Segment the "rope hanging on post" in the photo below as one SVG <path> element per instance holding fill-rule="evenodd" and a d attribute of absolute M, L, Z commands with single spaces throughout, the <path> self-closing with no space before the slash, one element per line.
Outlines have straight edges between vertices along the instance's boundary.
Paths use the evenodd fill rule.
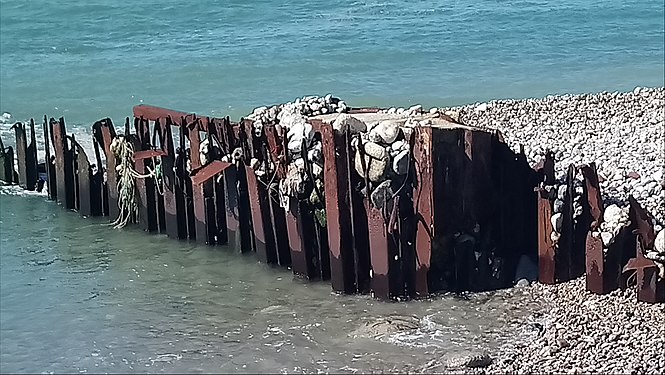
<path fill-rule="evenodd" d="M 160 185 L 161 183 L 161 166 L 152 158 L 156 169 L 152 170 L 148 167 L 149 173 L 144 175 L 137 172 L 134 165 L 134 149 L 131 143 L 124 136 L 120 135 L 113 139 L 110 149 L 117 161 L 116 172 L 118 176 L 117 184 L 118 192 L 118 200 L 119 214 L 117 219 L 112 224 L 116 230 L 124 227 L 133 219 L 138 218 L 138 205 L 136 195 L 136 178 L 155 178 L 158 192 L 162 194 L 163 190 Z"/>

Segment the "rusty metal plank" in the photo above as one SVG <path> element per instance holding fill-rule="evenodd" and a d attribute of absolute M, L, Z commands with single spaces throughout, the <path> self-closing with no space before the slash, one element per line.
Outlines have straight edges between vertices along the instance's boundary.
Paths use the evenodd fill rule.
<path fill-rule="evenodd" d="M 537 188 L 538 214 L 538 279 L 541 283 L 548 284 L 552 284 L 556 283 L 556 263 L 555 259 L 556 253 L 555 247 L 550 235 L 553 229 L 551 222 L 552 210 L 552 205 L 550 201 L 547 197 L 543 197 L 543 191 Z"/>
<path fill-rule="evenodd" d="M 51 138 L 49 134 L 49 124 L 47 116 L 44 116 L 43 123 L 43 131 L 45 150 L 45 166 L 47 178 L 46 183 L 47 181 L 48 196 L 49 200 L 56 200 L 57 189 L 56 188 L 55 172 L 54 165 L 52 159 L 50 150 L 51 144 Z"/>
<path fill-rule="evenodd" d="M 356 281 L 356 273 L 354 249 L 354 242 L 352 230 L 350 194 L 348 181 L 350 177 L 348 167 L 349 150 L 348 133 L 337 133 L 330 124 L 323 124 L 320 128 L 322 139 L 322 146 L 324 162 L 324 184 L 325 206 L 330 256 L 331 285 L 334 291 L 348 293 L 356 293 L 358 289 Z"/>
<path fill-rule="evenodd" d="M 574 221 L 573 217 L 574 211 L 573 203 L 574 197 L 574 191 L 575 167 L 571 164 L 568 168 L 567 175 L 566 190 L 563 201 L 561 233 L 555 255 L 555 274 L 559 282 L 571 280 L 572 274 L 571 270 L 573 255 L 575 251 L 574 234 Z"/>
<path fill-rule="evenodd" d="M 246 171 L 246 178 L 248 187 L 249 201 L 251 211 L 252 225 L 255 243 L 255 250 L 260 261 L 267 263 L 272 263 L 274 260 L 267 248 L 267 243 L 265 221 L 264 215 L 267 213 L 263 208 L 266 202 L 265 193 L 261 194 L 257 177 L 252 169 L 248 168 Z"/>
<path fill-rule="evenodd" d="M 661 303 L 665 302 L 665 279 L 659 279 L 658 274 L 659 270 L 654 261 L 645 258 L 644 253 L 645 249 L 653 249 L 654 245 L 655 235 L 652 218 L 650 216 L 632 196 L 629 196 L 630 208 L 629 216 L 634 228 L 635 240 L 634 252 L 633 256 L 622 269 L 622 272 L 633 271 L 636 273 L 636 281 L 638 293 L 637 298 L 641 301 L 652 303 Z"/>
<path fill-rule="evenodd" d="M 430 269 L 432 252 L 432 242 L 434 235 L 434 217 L 433 202 L 434 198 L 432 148 L 432 127 L 416 127 L 414 148 L 415 182 L 413 197 L 414 210 L 417 219 L 415 231 L 416 270 L 415 275 L 415 297 L 425 297 L 429 294 L 428 275 Z"/>
<path fill-rule="evenodd" d="M 204 166 L 199 168 L 195 170 L 192 170 L 191 175 L 192 182 L 194 185 L 198 185 L 214 177 L 233 165 L 233 164 L 220 161 L 221 160 L 215 160 Z"/>
<path fill-rule="evenodd" d="M 240 212 L 238 200 L 239 196 L 237 179 L 237 167 L 233 166 L 224 171 L 222 180 L 224 193 L 224 202 L 225 208 L 224 215 L 225 217 L 224 222 L 226 223 L 227 243 L 241 252 L 243 248 L 241 232 Z"/>
<path fill-rule="evenodd" d="M 279 195 L 277 190 L 272 186 L 267 185 L 271 181 L 274 183 L 285 177 L 286 165 L 286 150 L 284 146 L 286 135 L 283 130 L 275 126 L 264 126 L 265 142 L 262 148 L 263 154 L 263 160 L 274 163 L 275 169 L 275 175 L 270 177 L 269 182 L 266 177 L 266 183 L 265 192 L 267 201 L 263 207 L 264 211 L 268 211 L 266 216 L 268 220 L 265 221 L 268 230 L 266 235 L 270 240 L 271 247 L 269 251 L 274 254 L 275 262 L 281 266 L 289 266 L 291 262 L 288 233 L 285 214 L 284 210 L 279 206 Z"/>
<path fill-rule="evenodd" d="M 135 161 L 137 160 L 150 159 L 167 155 L 168 154 L 164 151 L 160 150 L 145 150 L 141 151 L 137 151 L 134 153 L 134 157 L 133 157 Z"/>
<path fill-rule="evenodd" d="M 74 175 L 72 153 L 68 145 L 64 119 L 56 120 L 51 118 L 50 123 L 54 149 L 55 159 L 56 179 L 56 183 L 58 191 L 57 196 L 57 201 L 69 210 L 75 208 L 74 183 Z"/>
<path fill-rule="evenodd" d="M 596 236 L 594 233 L 601 225 L 603 218 L 603 204 L 595 164 L 593 163 L 581 167 L 581 169 L 584 180 L 584 186 L 587 198 L 587 202 L 589 207 L 590 223 L 585 245 L 586 289 L 597 294 L 605 294 L 616 288 L 618 275 L 612 275 L 612 270 L 607 261 L 600 235 Z"/>
<path fill-rule="evenodd" d="M 27 140 L 26 129 L 23 123 L 18 122 L 12 126 L 15 130 L 16 150 L 16 157 L 18 168 L 17 167 L 18 177 L 18 185 L 25 189 L 34 190 L 34 186 L 31 188 L 29 188 L 27 168 Z"/>
<path fill-rule="evenodd" d="M 79 201 L 78 208 L 79 215 L 86 217 L 95 216 L 99 213 L 93 211 L 93 197 L 91 194 L 91 170 L 89 162 L 84 150 L 80 144 L 74 140 L 73 142 L 74 152 L 76 159 L 77 168 L 76 173 L 78 177 L 76 181 L 77 182 L 78 200 Z"/>
<path fill-rule="evenodd" d="M 11 146 L 5 147 L 0 136 L 0 180 L 4 181 L 9 184 L 17 183 L 17 178 L 16 173 L 14 170 L 14 151 Z"/>
<path fill-rule="evenodd" d="M 111 143 L 116 136 L 116 131 L 111 119 L 107 118 L 96 122 L 93 125 L 93 132 L 98 144 L 100 145 L 104 151 L 106 162 L 106 194 L 108 205 L 108 216 L 113 220 L 119 216 L 118 200 L 117 178 L 116 171 L 116 159 L 110 149 Z"/>
<path fill-rule="evenodd" d="M 602 221 L 604 209 L 601 196 L 599 182 L 595 162 L 581 167 L 581 171 L 585 182 L 584 186 L 588 204 L 589 206 L 589 212 L 591 217 L 590 230 L 595 230 L 599 228 Z"/>
<path fill-rule="evenodd" d="M 371 279 L 371 292 L 374 297 L 384 300 L 390 300 L 393 294 L 391 289 L 390 276 L 390 253 L 389 249 L 390 245 L 388 235 L 385 226 L 386 225 L 381 211 L 374 207 L 367 200 L 365 204 L 367 214 L 368 222 L 370 253 L 372 274 Z"/>
<path fill-rule="evenodd" d="M 303 242 L 304 234 L 302 226 L 301 209 L 299 202 L 295 202 L 290 205 L 291 206 L 285 215 L 289 242 L 289 246 L 291 253 L 291 265 L 293 273 L 296 276 L 307 280 L 311 280 L 315 278 L 315 273 L 307 253 L 307 248 Z"/>

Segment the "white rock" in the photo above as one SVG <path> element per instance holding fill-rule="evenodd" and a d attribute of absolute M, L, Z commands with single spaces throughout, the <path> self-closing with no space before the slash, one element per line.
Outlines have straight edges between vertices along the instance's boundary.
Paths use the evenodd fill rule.
<path fill-rule="evenodd" d="M 311 165 L 312 174 L 315 178 L 319 178 L 321 177 L 323 173 L 323 169 L 319 164 L 315 163 Z"/>
<path fill-rule="evenodd" d="M 556 232 L 561 233 L 562 223 L 563 218 L 562 213 L 555 213 L 551 218 L 551 223 L 553 227 Z"/>
<path fill-rule="evenodd" d="M 616 204 L 612 204 L 608 206 L 607 206 L 604 211 L 603 218 L 604 222 L 608 223 L 609 224 L 617 224 L 621 221 L 622 211 Z"/>
<path fill-rule="evenodd" d="M 349 114 L 343 113 L 338 116 L 333 122 L 333 128 L 338 132 L 342 133 L 348 131 L 353 134 L 361 132 L 365 132 L 367 129 L 367 125 L 363 121 L 356 118 Z"/>
<path fill-rule="evenodd" d="M 409 151 L 405 150 L 396 155 L 393 161 L 393 171 L 398 175 L 403 175 L 407 173 L 409 166 Z"/>
<path fill-rule="evenodd" d="M 382 160 L 387 158 L 387 154 L 385 148 L 373 142 L 368 142 L 363 145 L 364 152 L 369 156 L 376 159 L 382 159 Z"/>
<path fill-rule="evenodd" d="M 607 247 L 613 243 L 614 238 L 612 234 L 613 233 L 605 232 L 601 232 L 601 238 L 604 246 Z"/>
<path fill-rule="evenodd" d="M 665 230 L 660 230 L 660 231 L 656 236 L 654 244 L 654 249 L 657 253 L 661 254 L 665 254 Z"/>
<path fill-rule="evenodd" d="M 476 112 L 483 112 L 487 110 L 488 108 L 488 107 L 487 103 L 482 103 L 478 105 L 477 105 L 475 109 Z"/>
<path fill-rule="evenodd" d="M 384 120 L 371 130 L 371 133 L 375 136 L 381 139 L 381 141 L 387 144 L 390 144 L 395 141 L 395 140 L 399 134 L 400 126 L 403 122 L 391 120 Z"/>

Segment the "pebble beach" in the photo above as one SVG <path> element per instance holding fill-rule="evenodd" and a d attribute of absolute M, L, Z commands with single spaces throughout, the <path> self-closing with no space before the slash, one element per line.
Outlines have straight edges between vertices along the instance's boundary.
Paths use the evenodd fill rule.
<path fill-rule="evenodd" d="M 658 237 L 656 245 L 662 257 L 665 216 L 665 88 L 638 88 L 630 92 L 607 92 L 578 95 L 550 96 L 538 99 L 498 100 L 470 105 L 438 109 L 458 116 L 467 125 L 500 130 L 508 143 L 516 152 L 522 144 L 529 162 L 534 165 L 541 161 L 548 149 L 554 152 L 557 178 L 563 178 L 568 166 L 595 162 L 598 168 L 604 205 L 626 206 L 629 193 L 653 216 Z M 541 311 L 512 321 L 505 335 L 506 339 L 498 353 L 489 353 L 480 367 L 477 362 L 467 361 L 472 366 L 457 367 L 457 371 L 494 374 L 509 373 L 629 373 L 665 374 L 665 305 L 639 302 L 634 289 L 616 290 L 607 295 L 596 295 L 586 290 L 584 276 L 555 286 L 536 283 L 523 287 L 517 287 L 505 293 L 524 293 L 528 298 L 541 304 Z M 446 361 L 435 361 L 436 366 L 418 369 L 423 372 L 456 371 L 456 366 L 446 366 Z"/>

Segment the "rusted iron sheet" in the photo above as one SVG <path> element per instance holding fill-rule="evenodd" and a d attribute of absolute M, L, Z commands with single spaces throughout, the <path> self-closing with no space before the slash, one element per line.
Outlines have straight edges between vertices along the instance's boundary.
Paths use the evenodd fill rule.
<path fill-rule="evenodd" d="M 118 217 L 119 213 L 118 202 L 117 176 L 116 173 L 116 159 L 110 149 L 111 143 L 116 136 L 115 128 L 110 118 L 105 118 L 93 124 L 93 132 L 98 144 L 101 145 L 104 151 L 106 162 L 106 193 L 108 204 L 108 216 L 113 220 Z"/>
<path fill-rule="evenodd" d="M 137 161 L 137 160 L 152 159 L 152 158 L 165 156 L 168 154 L 164 151 L 160 150 L 146 150 L 142 151 L 136 151 L 134 154 L 134 160 Z"/>
<path fill-rule="evenodd" d="M 574 221 L 573 217 L 574 211 L 573 203 L 574 195 L 574 190 L 575 168 L 572 164 L 568 167 L 566 184 L 567 188 L 563 200 L 561 234 L 558 242 L 558 246 L 555 253 L 555 274 L 559 282 L 571 280 L 572 275 L 571 270 L 573 255 L 576 250 L 574 240 Z"/>
<path fill-rule="evenodd" d="M 175 172 L 176 164 L 176 156 L 173 142 L 171 125 L 173 121 L 181 121 L 181 119 L 173 119 L 169 118 L 163 121 L 159 120 L 155 120 L 155 126 L 160 136 L 161 149 L 167 153 L 160 158 L 162 176 L 164 215 L 166 235 L 172 238 L 183 239 L 187 238 L 187 234 L 185 208 L 184 198 L 180 184 Z"/>
<path fill-rule="evenodd" d="M 254 238 L 254 247 L 258 260 L 265 263 L 275 263 L 277 259 L 275 245 L 274 236 L 272 232 L 272 228 L 268 196 L 264 183 L 261 183 L 252 168 L 247 166 L 251 158 L 257 158 L 262 164 L 266 162 L 263 156 L 262 148 L 265 147 L 263 137 L 255 139 L 252 130 L 252 122 L 249 120 L 242 121 L 241 146 L 244 150 L 246 169 L 246 177 Z"/>
<path fill-rule="evenodd" d="M 195 224 L 195 233 L 194 237 L 199 243 L 212 244 L 207 233 L 208 232 L 206 220 L 205 207 L 205 197 L 204 188 L 208 188 L 202 184 L 196 185 L 192 183 L 192 193 L 191 198 L 193 206 L 193 216 Z M 188 125 L 188 135 L 190 148 L 190 152 L 189 156 L 192 170 L 196 170 L 201 167 L 200 152 L 200 145 L 201 141 L 200 134 L 200 120 L 197 120 Z M 192 234 L 190 231 L 190 238 L 192 238 Z"/>
<path fill-rule="evenodd" d="M 248 187 L 249 201 L 250 205 L 255 244 L 255 250 L 258 258 L 261 262 L 268 263 L 274 262 L 275 260 L 268 248 L 266 232 L 270 228 L 266 227 L 266 217 L 269 213 L 267 206 L 267 193 L 264 189 L 262 190 L 257 177 L 251 168 L 246 168 L 246 178 Z"/>
<path fill-rule="evenodd" d="M 276 182 L 285 177 L 286 165 L 286 150 L 284 146 L 286 135 L 282 129 L 279 129 L 275 126 L 264 126 L 265 138 L 265 143 L 261 149 L 262 153 L 262 158 L 265 163 L 273 163 L 275 168 L 274 175 L 269 178 L 265 178 L 265 202 L 263 209 L 268 211 L 264 218 L 264 220 L 267 229 L 266 234 L 266 240 L 270 245 L 268 250 L 275 262 L 282 266 L 289 266 L 291 262 L 288 233 L 286 222 L 285 211 L 279 206 L 279 196 Z"/>
<path fill-rule="evenodd" d="M 599 182 L 595 162 L 581 167 L 581 171 L 585 181 L 584 186 L 588 204 L 589 206 L 589 212 L 591 217 L 590 230 L 595 230 L 599 228 L 602 220 L 604 209 L 600 192 Z"/>
<path fill-rule="evenodd" d="M 45 150 L 45 159 L 46 179 L 48 192 L 48 196 L 49 200 L 56 200 L 57 188 L 56 190 L 55 169 L 50 150 L 51 144 L 51 138 L 49 134 L 49 124 L 47 116 L 45 114 L 43 121 L 43 131 Z M 99 166 L 101 170 L 101 165 L 99 165 Z"/>
<path fill-rule="evenodd" d="M 224 195 L 224 205 L 225 209 L 224 213 L 226 226 L 227 243 L 231 246 L 241 251 L 243 250 L 241 232 L 240 212 L 238 200 L 239 198 L 238 185 L 236 177 L 238 173 L 236 165 L 224 170 L 222 179 Z"/>
<path fill-rule="evenodd" d="M 657 278 L 659 270 L 653 261 L 645 258 L 643 252 L 641 241 L 638 236 L 635 243 L 636 257 L 629 260 L 622 272 L 632 271 L 636 273 L 636 284 L 638 293 L 637 296 L 638 300 L 651 303 L 661 303 L 665 302 L 665 280 Z"/>
<path fill-rule="evenodd" d="M 389 300 L 393 295 L 391 288 L 390 249 L 390 240 L 385 225 L 385 221 L 380 210 L 371 206 L 370 202 L 366 201 L 365 205 L 368 221 L 371 263 L 372 276 L 371 277 L 371 292 L 374 297 L 384 300 Z"/>
<path fill-rule="evenodd" d="M 429 294 L 428 275 L 430 269 L 432 252 L 432 242 L 434 235 L 434 212 L 433 208 L 434 200 L 432 148 L 432 127 L 417 127 L 413 151 L 415 171 L 414 175 L 415 183 L 413 197 L 413 205 L 417 220 L 415 231 L 416 270 L 415 275 L 415 297 L 425 297 Z"/>
<path fill-rule="evenodd" d="M 659 270 L 654 261 L 645 258 L 644 253 L 645 249 L 653 249 L 654 245 L 655 235 L 652 218 L 631 195 L 629 196 L 630 208 L 629 216 L 634 228 L 635 240 L 635 251 L 632 257 L 622 269 L 624 273 L 631 271 L 636 272 L 636 281 L 638 293 L 638 300 L 651 303 L 660 303 L 665 302 L 665 280 L 659 279 L 658 274 Z"/>
<path fill-rule="evenodd" d="M 101 196 L 93 195 L 93 193 L 101 192 L 102 191 L 93 189 L 91 181 L 92 179 L 92 174 L 90 164 L 83 148 L 77 141 L 72 141 L 76 159 L 77 169 L 76 173 L 78 177 L 77 179 L 78 205 L 78 213 L 84 217 L 97 216 L 101 214 Z"/>
<path fill-rule="evenodd" d="M 74 183 L 74 175 L 72 153 L 69 147 L 65 127 L 64 119 L 56 120 L 51 118 L 50 122 L 53 146 L 54 146 L 57 192 L 57 201 L 67 209 L 71 209 L 75 208 Z"/>
<path fill-rule="evenodd" d="M 355 258 L 351 216 L 351 206 L 348 180 L 349 180 L 348 159 L 349 144 L 346 133 L 337 133 L 330 124 L 322 124 L 320 128 L 322 139 L 322 146 L 324 161 L 324 184 L 325 206 L 330 256 L 331 285 L 334 291 L 348 293 L 356 293 L 358 289 L 356 281 L 356 270 L 354 262 Z"/>
<path fill-rule="evenodd" d="M 584 183 L 591 220 L 590 228 L 587 235 L 585 245 L 586 289 L 597 294 L 605 294 L 616 288 L 616 274 L 612 275 L 612 271 L 606 261 L 606 258 L 601 237 L 593 233 L 601 226 L 603 218 L 603 207 L 601 193 L 595 166 L 593 163 L 588 165 L 582 166 L 581 170 L 584 178 Z"/>
<path fill-rule="evenodd" d="M 14 125 L 16 144 L 16 155 L 18 167 L 18 182 L 21 187 L 27 190 L 31 191 L 35 190 L 38 178 L 37 169 L 36 141 L 34 127 L 34 120 L 31 119 L 29 127 L 31 138 L 29 146 L 27 140 L 28 138 L 26 125 L 20 122 L 19 122 Z"/>
<path fill-rule="evenodd" d="M 138 211 L 138 221 L 139 227 L 146 231 L 152 232 L 158 229 L 155 182 L 153 177 L 137 178 L 136 183 Z M 142 118 L 135 118 L 134 123 L 136 139 L 134 159 L 136 171 L 142 175 L 149 175 L 149 169 L 155 168 L 151 159 L 144 158 L 140 153 L 138 158 L 135 152 L 151 152 L 149 121 Z"/>
<path fill-rule="evenodd" d="M 12 147 L 5 147 L 1 137 L 0 138 L 0 180 L 4 181 L 9 184 L 17 183 L 18 179 L 14 170 L 14 151 Z"/>
<path fill-rule="evenodd" d="M 285 215 L 291 255 L 291 266 L 294 275 L 307 280 L 314 280 L 316 273 L 307 253 L 307 248 L 303 241 L 304 236 L 306 235 L 302 226 L 302 216 L 301 212 L 302 208 L 299 202 L 293 202 L 290 206 Z"/>
<path fill-rule="evenodd" d="M 230 163 L 224 162 L 219 160 L 215 160 L 204 166 L 192 171 L 191 175 L 192 183 L 198 185 L 204 182 L 213 178 L 217 175 L 225 171 L 225 170 L 230 167 L 234 165 Z"/>

